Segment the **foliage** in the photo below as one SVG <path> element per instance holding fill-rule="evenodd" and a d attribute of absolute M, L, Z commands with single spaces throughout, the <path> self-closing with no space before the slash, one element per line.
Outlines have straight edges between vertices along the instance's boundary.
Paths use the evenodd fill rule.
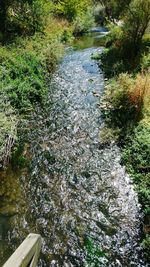
<path fill-rule="evenodd" d="M 41 31 L 43 30 L 50 12 L 52 8 L 51 2 L 47 0 L 15 0 L 11 1 L 7 0 L 2 0 L 0 3 L 0 23 L 1 27 L 0 31 L 1 33 L 1 37 L 3 41 L 8 39 L 8 35 L 10 35 L 10 32 L 13 37 L 15 36 L 14 32 L 17 33 L 21 34 L 26 33 L 35 33 L 35 31 Z"/>
<path fill-rule="evenodd" d="M 124 160 L 133 167 L 136 171 L 140 173 L 150 171 L 150 129 L 143 127 L 144 126 L 140 124 L 134 129 L 133 133 L 134 134 L 127 139 L 129 139 L 128 144 L 125 148 L 124 151 Z M 134 139 L 133 137 L 134 135 Z"/>
<path fill-rule="evenodd" d="M 133 131 L 132 135 L 129 135 L 125 138 L 127 139 L 125 147 L 123 149 L 123 162 L 126 166 L 128 171 L 131 175 L 136 185 L 137 190 L 139 198 L 140 201 L 143 207 L 143 209 L 145 213 L 145 224 L 144 226 L 145 238 L 142 242 L 142 246 L 145 250 L 150 248 L 150 237 L 149 233 L 150 213 L 150 123 L 147 128 L 147 126 L 141 122 Z"/>
<path fill-rule="evenodd" d="M 111 20 L 120 18 L 120 17 L 126 10 L 131 1 L 132 0 L 97 0 L 96 2 L 100 3 L 103 7 L 104 5 L 105 11 L 105 17 L 106 15 L 108 19 Z"/>
<path fill-rule="evenodd" d="M 89 28 L 93 26 L 95 22 L 94 23 L 94 18 L 92 9 L 90 8 L 88 8 L 87 11 L 80 16 L 77 16 L 75 20 L 74 21 L 73 25 L 74 29 L 74 33 L 76 34 L 82 32 L 80 33 L 85 32 L 89 29 Z"/>
<path fill-rule="evenodd" d="M 99 3 L 97 3 L 94 8 L 94 13 L 95 21 L 96 23 L 101 25 L 104 26 L 105 21 L 106 23 L 106 18 L 105 9 L 104 5 L 103 5 Z"/>
<path fill-rule="evenodd" d="M 0 69 L 1 79 L 0 86 L 5 92 L 8 96 L 13 106 L 21 111 L 23 109 L 31 108 L 31 106 L 35 100 L 42 100 L 42 96 L 46 93 L 45 88 L 46 88 L 45 83 L 44 74 L 40 60 L 36 56 L 33 52 L 28 52 L 28 53 L 24 51 L 19 54 L 18 51 L 9 50 L 5 53 L 5 57 L 1 53 L 0 58 L 1 64 Z"/>
<path fill-rule="evenodd" d="M 89 0 L 64 0 L 60 1 L 53 1 L 54 5 L 54 10 L 53 12 L 55 16 L 62 17 L 66 19 L 73 24 L 74 34 L 76 35 L 87 31 L 94 23 L 94 17 L 92 4 L 92 0 L 88 1 Z"/>
<path fill-rule="evenodd" d="M 123 150 L 123 160 L 131 174 L 132 174 L 134 180 L 137 185 L 137 187 L 139 195 L 140 200 L 144 208 L 146 213 L 150 214 L 150 128 L 145 127 L 141 122 L 134 130 L 131 136 L 127 136 L 127 141 L 125 146 Z"/>
<path fill-rule="evenodd" d="M 0 122 L 0 161 L 2 161 L 6 150 L 5 148 L 11 136 L 16 141 L 16 127 L 19 113 L 24 113 L 34 108 L 35 103 L 38 101 L 42 104 L 47 96 L 47 79 L 54 70 L 58 61 L 63 53 L 63 46 L 61 42 L 64 31 L 68 31 L 68 24 L 65 22 L 58 22 L 54 20 L 51 20 L 50 26 L 45 29 L 43 34 L 37 34 L 29 38 L 17 38 L 13 44 L 0 47 Z M 23 164 L 23 157 L 19 159 L 20 161 L 20 165 Z M 17 116 L 15 111 L 13 110 L 17 110 Z"/>
<path fill-rule="evenodd" d="M 124 25 L 123 30 L 125 37 L 125 39 L 132 43 L 135 55 L 136 55 L 138 51 L 142 41 L 142 39 L 148 27 L 150 20 L 150 0 L 132 0 L 129 6 L 128 11 L 125 15 L 124 20 Z"/>
<path fill-rule="evenodd" d="M 149 237 L 147 234 L 146 239 L 143 240 L 142 245 L 143 248 L 150 248 L 150 235 Z"/>
<path fill-rule="evenodd" d="M 61 1 L 57 0 L 59 1 L 54 1 L 55 3 L 55 11 L 57 15 L 60 15 L 65 17 L 68 21 L 73 22 L 76 18 L 77 16 L 81 16 L 85 13 L 86 13 L 91 3 L 91 1 L 85 0 L 63 0 Z"/>
<path fill-rule="evenodd" d="M 109 117 L 113 117 L 113 120 L 117 127 L 118 126 L 122 126 L 126 128 L 126 126 L 141 119 L 148 108 L 148 103 L 150 100 L 150 83 L 149 72 L 146 74 L 142 74 L 137 75 L 136 79 L 132 78 L 129 74 L 121 74 L 118 78 L 117 80 L 113 79 L 109 83 L 107 86 L 107 90 L 105 96 L 105 101 L 109 103 L 108 104 L 110 109 Z"/>
<path fill-rule="evenodd" d="M 85 12 L 81 15 L 76 17 L 73 23 L 74 34 L 77 35 L 81 33 L 87 32 L 90 27 L 94 26 L 95 22 L 94 19 L 93 10 L 90 8 L 88 8 L 86 12 Z"/>
<path fill-rule="evenodd" d="M 111 46 L 113 47 L 107 48 L 105 49 L 101 55 L 101 60 L 100 64 L 105 74 L 105 76 L 110 78 L 114 76 L 116 76 L 123 72 L 124 72 L 128 69 L 129 71 L 128 65 L 130 68 L 130 65 L 124 61 L 121 54 L 121 50 L 118 49 L 118 48 Z"/>
<path fill-rule="evenodd" d="M 19 112 L 24 111 L 31 108 L 35 101 L 39 101 L 42 102 L 46 96 L 47 91 L 46 80 L 48 71 L 51 73 L 54 69 L 58 59 L 60 57 L 60 53 L 62 53 L 62 46 L 60 43 L 64 28 L 61 29 L 61 25 L 57 25 L 57 29 L 54 29 L 58 31 L 54 35 L 47 31 L 44 36 L 37 35 L 32 38 L 23 40 L 21 39 L 16 40 L 18 47 L 16 50 L 16 44 L 11 45 L 7 47 L 0 47 L 0 87 L 8 96 L 13 106 L 19 110 Z"/>
<path fill-rule="evenodd" d="M 143 56 L 141 60 L 141 69 L 144 71 L 148 71 L 148 70 L 150 67 L 150 50 L 149 48 L 149 53 L 145 53 Z"/>
<path fill-rule="evenodd" d="M 119 137 L 118 140 L 115 138 L 118 142 L 119 139 L 122 146 L 122 158 L 123 164 L 125 164 L 136 185 L 140 201 L 144 209 L 145 215 L 149 217 L 150 213 L 150 104 L 150 78 L 149 71 L 143 73 L 139 73 L 136 77 L 130 75 L 126 73 L 120 75 L 117 79 L 113 78 L 106 86 L 107 89 L 103 100 L 103 104 L 106 108 L 105 113 L 107 126 L 111 128 L 111 133 L 117 133 Z M 144 246 L 148 246 L 149 242 L 148 243 L 149 238 L 147 230 L 150 227 L 144 226 L 145 233 L 147 237 L 145 241 L 143 241 Z"/>
<path fill-rule="evenodd" d="M 111 33 L 107 37 L 106 47 L 107 49 L 102 55 L 101 59 L 103 68 L 107 76 L 111 77 L 120 73 L 128 71 L 129 72 L 135 71 L 139 71 L 140 63 L 143 54 L 148 55 L 148 46 L 150 43 L 144 39 L 144 35 L 148 29 L 150 21 L 150 0 L 132 0 L 124 15 L 123 16 L 123 20 L 120 26 L 115 26 L 111 27 Z"/>
<path fill-rule="evenodd" d="M 100 60 L 101 56 L 101 54 L 97 52 L 93 53 L 92 52 L 91 59 L 94 60 Z"/>
<path fill-rule="evenodd" d="M 150 0 L 133 0 L 129 1 L 113 0 L 100 1 L 105 7 L 105 11 L 109 19 L 114 22 L 110 27 L 111 34 L 107 35 L 106 48 L 102 54 L 101 59 L 101 64 L 106 76 L 112 78 L 106 85 L 105 95 L 103 101 L 104 111 L 107 127 L 111 129 L 111 133 L 116 130 L 118 133 L 120 144 L 122 146 L 123 154 L 123 162 L 126 166 L 128 171 L 131 175 L 136 185 L 140 201 L 144 209 L 146 225 L 144 227 L 146 238 L 143 242 L 143 247 L 149 247 L 149 222 L 150 208 L 150 146 L 150 74 L 149 70 L 150 62 L 150 55 L 149 51 L 150 43 L 149 33 L 150 15 Z M 116 19 L 121 19 L 119 26 L 114 26 L 114 24 L 118 24 Z M 122 4 L 122 9 L 119 3 Z"/>

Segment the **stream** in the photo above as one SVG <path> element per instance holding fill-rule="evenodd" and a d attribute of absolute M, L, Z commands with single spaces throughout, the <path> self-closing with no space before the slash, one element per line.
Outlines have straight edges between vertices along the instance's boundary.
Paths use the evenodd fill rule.
<path fill-rule="evenodd" d="M 138 267 L 147 266 L 143 253 L 140 247 L 141 235 L 141 226 L 142 216 L 136 192 L 134 190 L 132 182 L 121 163 L 121 151 L 113 141 L 110 145 L 101 146 L 99 136 L 104 123 L 99 105 L 104 86 L 104 77 L 96 61 L 91 59 L 92 53 L 101 53 L 103 50 L 100 33 L 93 33 L 75 40 L 74 48 L 67 48 L 65 55 L 50 83 L 48 99 L 43 109 L 38 104 L 36 110 L 25 123 L 23 132 L 26 136 L 26 147 L 30 163 L 29 168 L 15 171 L 10 168 L 1 175 L 0 212 L 0 267 L 30 232 L 42 234 L 42 249 L 39 267 L 92 267 L 106 266 L 110 267 L 117 266 L 129 267 L 134 266 Z"/>

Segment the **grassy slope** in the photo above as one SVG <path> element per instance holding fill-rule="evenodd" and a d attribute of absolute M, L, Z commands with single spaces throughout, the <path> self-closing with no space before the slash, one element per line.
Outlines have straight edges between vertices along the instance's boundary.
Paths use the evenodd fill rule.
<path fill-rule="evenodd" d="M 17 122 L 19 119 L 19 115 L 26 113 L 33 109 L 36 101 L 40 101 L 41 105 L 46 97 L 48 88 L 47 85 L 47 79 L 50 78 L 50 74 L 54 71 L 58 61 L 63 53 L 63 40 L 68 38 L 71 34 L 71 30 L 66 21 L 58 21 L 54 19 L 51 19 L 43 34 L 36 34 L 35 36 L 28 38 L 17 38 L 14 43 L 0 47 L 0 92 L 1 96 L 0 107 L 0 163 L 2 163 L 6 155 L 6 147 L 10 150 L 11 146 L 9 143 L 9 138 L 17 139 Z"/>

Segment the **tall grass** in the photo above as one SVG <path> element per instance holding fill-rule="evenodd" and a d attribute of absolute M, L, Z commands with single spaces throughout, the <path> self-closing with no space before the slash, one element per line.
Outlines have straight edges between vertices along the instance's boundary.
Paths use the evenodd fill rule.
<path fill-rule="evenodd" d="M 9 44 L 4 46 L 0 46 L 0 95 L 1 99 L 0 104 L 0 162 L 2 163 L 6 153 L 6 145 L 8 144 L 8 150 L 11 151 L 11 147 L 8 143 L 9 137 L 13 136 L 14 141 L 16 138 L 16 119 L 18 116 L 13 117 L 13 110 L 17 110 L 17 114 L 26 113 L 34 109 L 35 104 L 37 101 L 43 104 L 47 96 L 48 88 L 48 83 L 47 83 L 56 67 L 57 64 L 63 54 L 64 46 L 63 42 L 65 37 L 70 38 L 72 30 L 66 21 L 60 21 L 50 18 L 49 17 L 49 22 L 43 33 L 38 33 L 31 37 L 19 37 L 15 39 L 14 43 Z M 10 111 L 10 116 L 8 116 L 8 110 L 2 106 L 4 102 Z"/>

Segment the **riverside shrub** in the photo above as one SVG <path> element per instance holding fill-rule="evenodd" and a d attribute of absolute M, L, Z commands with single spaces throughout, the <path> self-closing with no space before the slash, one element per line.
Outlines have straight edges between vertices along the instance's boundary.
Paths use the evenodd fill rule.
<path fill-rule="evenodd" d="M 37 34 L 32 37 L 24 38 L 21 37 L 16 39 L 14 43 L 0 47 L 0 164 L 3 165 L 3 160 L 6 156 L 5 149 L 9 141 L 9 136 L 16 140 L 17 134 L 17 122 L 19 119 L 19 114 L 23 114 L 28 112 L 34 108 L 36 102 L 38 102 L 42 105 L 47 96 L 48 89 L 47 82 L 55 68 L 58 61 L 63 53 L 63 45 L 61 42 L 64 31 L 69 31 L 68 25 L 65 21 L 59 22 L 52 20 L 50 25 L 46 27 L 43 34 Z M 11 149 L 9 149 L 9 157 L 11 153 Z"/>
<path fill-rule="evenodd" d="M 145 215 L 145 223 L 144 230 L 146 239 L 142 243 L 145 249 L 149 247 L 150 234 L 149 232 L 150 214 L 150 76 L 149 71 L 139 73 L 136 77 L 130 75 L 126 73 L 120 75 L 117 80 L 113 78 L 107 85 L 107 89 L 104 98 L 106 102 L 104 106 L 107 106 L 107 110 L 106 112 L 108 124 L 113 130 L 119 128 L 118 135 L 118 139 L 122 147 L 122 160 L 124 165 L 126 165 L 128 173 L 131 175 L 136 186 L 140 202 L 142 204 Z"/>
<path fill-rule="evenodd" d="M 106 102 L 108 102 L 111 107 L 110 114 L 113 118 L 113 120 L 116 124 L 118 126 L 122 127 L 122 126 L 126 127 L 126 125 L 131 124 L 138 121 L 144 117 L 146 113 L 149 113 L 150 93 L 150 76 L 148 71 L 146 74 L 142 73 L 138 74 L 136 78 L 134 78 L 130 75 L 126 73 L 122 74 L 120 74 L 117 80 L 113 79 L 109 83 L 107 86 L 107 89 L 105 97 L 106 98 Z"/>
<path fill-rule="evenodd" d="M 43 102 L 46 96 L 47 92 L 47 86 L 46 82 L 48 77 L 54 70 L 58 61 L 61 56 L 63 52 L 63 46 L 61 43 L 61 38 L 65 29 L 67 29 L 67 25 L 62 25 L 56 22 L 52 22 L 54 26 L 53 31 L 46 27 L 44 34 L 38 34 L 30 38 L 20 38 L 16 39 L 15 43 L 7 46 L 0 46 L 0 85 L 1 91 L 5 92 L 11 102 L 12 106 L 18 109 L 19 112 L 25 111 L 28 109 L 32 109 L 36 101 Z"/>

